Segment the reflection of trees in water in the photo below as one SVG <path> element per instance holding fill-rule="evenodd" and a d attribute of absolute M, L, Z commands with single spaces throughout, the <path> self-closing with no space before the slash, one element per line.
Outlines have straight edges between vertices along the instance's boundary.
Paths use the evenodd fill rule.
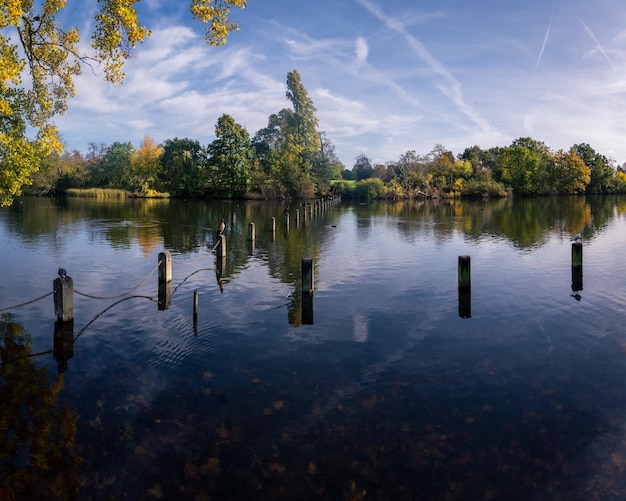
<path fill-rule="evenodd" d="M 620 198 L 615 196 L 553 196 L 549 197 L 521 198 L 486 200 L 449 200 L 393 203 L 388 209 L 389 214 L 400 218 L 399 231 L 408 239 L 414 239 L 417 231 L 430 227 L 436 239 L 445 239 L 458 231 L 471 238 L 478 239 L 491 235 L 505 238 L 521 249 L 534 248 L 542 245 L 553 235 L 569 238 L 579 232 L 588 240 L 593 234 L 605 227 L 620 209 L 625 210 L 626 204 L 620 204 Z"/>
<path fill-rule="evenodd" d="M 54 381 L 50 379 L 47 368 L 34 365 L 32 355 L 32 341 L 21 325 L 13 323 L 11 314 L 3 314 L 0 318 L 0 337 L 2 341 L 0 348 L 0 462 L 2 474 L 0 481 L 0 499 L 76 499 L 78 495 L 78 467 L 81 461 L 80 457 L 74 449 L 77 416 L 75 412 L 58 405 L 58 398 L 64 386 L 63 373 Z"/>

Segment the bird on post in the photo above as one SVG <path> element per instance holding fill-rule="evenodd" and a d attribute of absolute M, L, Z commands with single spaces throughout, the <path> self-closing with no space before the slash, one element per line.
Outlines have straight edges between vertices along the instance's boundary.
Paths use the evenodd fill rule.
<path fill-rule="evenodd" d="M 224 218 L 221 218 L 221 222 L 220 223 L 216 234 L 216 238 L 223 234 L 223 233 L 225 229 L 225 223 Z"/>
<path fill-rule="evenodd" d="M 580 241 L 582 238 L 582 237 L 581 233 L 577 233 L 572 239 L 571 241 L 576 242 Z"/>
<path fill-rule="evenodd" d="M 61 280 L 63 280 L 65 279 L 67 275 L 67 271 L 63 268 L 61 266 L 58 270 L 58 274 Z"/>

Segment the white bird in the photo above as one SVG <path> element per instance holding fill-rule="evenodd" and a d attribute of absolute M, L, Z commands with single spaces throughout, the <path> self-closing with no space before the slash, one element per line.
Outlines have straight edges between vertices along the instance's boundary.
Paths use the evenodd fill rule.
<path fill-rule="evenodd" d="M 577 233 L 572 239 L 571 241 L 576 242 L 582 239 L 582 237 L 581 233 Z"/>

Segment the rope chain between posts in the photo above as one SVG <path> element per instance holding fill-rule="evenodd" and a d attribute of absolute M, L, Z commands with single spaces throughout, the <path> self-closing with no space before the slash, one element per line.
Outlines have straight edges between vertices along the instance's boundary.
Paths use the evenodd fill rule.
<path fill-rule="evenodd" d="M 76 342 L 81 335 L 101 316 L 108 311 L 117 305 L 125 301 L 132 299 L 138 298 L 142 299 L 146 299 L 150 301 L 155 301 L 153 297 L 149 296 L 144 296 L 134 295 L 136 296 L 131 296 L 121 299 L 110 305 L 103 310 L 99 313 L 82 328 L 74 337 L 74 342 Z"/>
<path fill-rule="evenodd" d="M 203 268 L 195 271 L 183 279 L 173 290 L 171 294 L 174 295 L 179 288 L 186 281 L 194 275 L 202 271 L 211 271 L 214 269 L 212 268 Z"/>
<path fill-rule="evenodd" d="M 101 297 L 88 294 L 81 292 L 77 290 L 74 290 L 77 294 L 89 298 L 94 299 L 107 300 L 112 299 L 116 299 L 130 294 L 136 290 L 151 277 L 158 268 L 162 263 L 160 260 L 157 265 L 153 268 L 147 276 L 143 279 L 134 287 L 128 291 L 121 294 L 116 295 L 107 297 Z"/>
<path fill-rule="evenodd" d="M 7 311 L 25 306 L 32 304 L 49 296 L 54 294 L 57 290 L 53 290 L 53 291 L 41 296 L 26 302 L 7 307 L 1 308 L 0 309 L 0 313 Z"/>

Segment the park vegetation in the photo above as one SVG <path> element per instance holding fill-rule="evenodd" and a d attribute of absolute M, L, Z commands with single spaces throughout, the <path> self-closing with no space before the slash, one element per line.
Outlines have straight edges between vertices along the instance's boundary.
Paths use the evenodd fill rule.
<path fill-rule="evenodd" d="M 626 192 L 626 172 L 585 143 L 577 144 L 567 150 L 552 150 L 542 142 L 528 137 L 515 140 L 509 146 L 483 149 L 478 146 L 469 147 L 457 156 L 438 143 L 429 154 L 419 155 L 413 150 L 405 152 L 398 159 L 375 165 L 366 155 L 358 155 L 351 169 L 347 169 L 338 159 L 332 141 L 319 129 L 315 106 L 302 82 L 298 70 L 287 74 L 287 98 L 292 105 L 269 116 L 267 126 L 252 135 L 228 113 L 219 117 L 215 126 L 215 139 L 205 146 L 193 138 L 174 138 L 157 145 L 151 137 L 146 137 L 137 149 L 129 142 L 116 142 L 111 145 L 91 143 L 86 156 L 78 152 L 51 153 L 44 157 L 37 172 L 31 178 L 31 194 L 84 194 L 88 197 L 107 189 L 115 189 L 136 197 L 167 197 L 225 199 L 307 199 L 338 194 L 346 198 L 391 200 L 427 198 L 464 197 L 480 198 L 493 197 Z"/>

